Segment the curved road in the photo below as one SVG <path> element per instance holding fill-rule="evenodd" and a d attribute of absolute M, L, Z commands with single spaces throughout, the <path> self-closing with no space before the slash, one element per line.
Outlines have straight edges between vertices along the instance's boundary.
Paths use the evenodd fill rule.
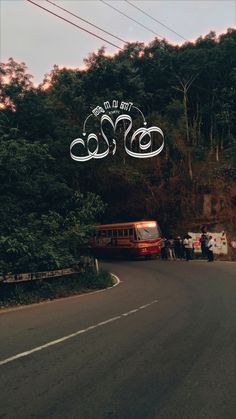
<path fill-rule="evenodd" d="M 108 262 L 104 266 L 122 279 L 119 285 L 109 290 L 8 311 L 0 312 L 0 418 L 25 419 L 31 418 L 82 419 L 232 419 L 236 417 L 236 264 L 221 262 L 208 263 L 204 261 L 178 262 L 152 261 Z"/>

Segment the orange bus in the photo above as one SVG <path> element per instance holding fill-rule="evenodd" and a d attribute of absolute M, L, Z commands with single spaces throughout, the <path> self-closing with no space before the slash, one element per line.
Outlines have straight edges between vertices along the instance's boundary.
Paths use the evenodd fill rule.
<path fill-rule="evenodd" d="M 118 256 L 126 257 L 131 256 L 141 256 L 148 258 L 158 255 L 160 252 L 160 244 L 161 236 L 159 227 L 157 221 L 137 221 L 133 222 L 100 225 L 95 227 L 95 234 L 92 240 L 92 250 L 95 257 Z"/>

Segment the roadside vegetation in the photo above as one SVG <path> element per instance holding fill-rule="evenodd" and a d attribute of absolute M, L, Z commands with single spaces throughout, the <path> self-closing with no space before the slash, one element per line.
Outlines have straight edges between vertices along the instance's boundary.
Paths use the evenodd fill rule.
<path fill-rule="evenodd" d="M 47 300 L 51 300 L 80 294 L 106 288 L 113 285 L 113 277 L 106 271 L 100 270 L 98 274 L 95 269 L 89 268 L 84 273 L 69 275 L 64 277 L 41 280 L 13 283 L 0 283 L 0 308 L 38 303 Z"/>
<path fill-rule="evenodd" d="M 181 46 L 174 46 L 163 40 L 155 39 L 148 45 L 137 42 L 126 44 L 123 49 L 113 56 L 106 55 L 104 47 L 85 58 L 85 70 L 61 68 L 55 65 L 39 86 L 35 87 L 24 63 L 18 63 L 12 58 L 0 65 L 0 261 L 0 274 L 43 271 L 72 267 L 79 263 L 82 255 L 81 250 L 86 248 L 93 225 L 98 223 L 131 221 L 143 219 L 158 219 L 163 232 L 173 234 L 182 221 L 193 221 L 208 217 L 210 221 L 221 220 L 235 226 L 236 188 L 236 30 L 230 29 L 219 37 L 213 32 L 192 42 L 187 42 Z M 144 112 L 148 126 L 155 125 L 161 128 L 165 135 L 165 148 L 161 154 L 151 159 L 135 159 L 125 153 L 122 130 L 117 133 L 117 152 L 104 158 L 81 163 L 73 161 L 70 156 L 69 148 L 71 141 L 82 135 L 84 121 L 95 107 L 113 99 L 130 101 Z M 143 123 L 138 112 L 134 112 L 133 123 L 138 126 Z"/>

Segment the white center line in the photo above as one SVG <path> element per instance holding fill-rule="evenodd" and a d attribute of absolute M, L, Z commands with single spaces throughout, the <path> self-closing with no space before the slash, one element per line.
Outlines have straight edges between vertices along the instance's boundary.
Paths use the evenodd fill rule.
<path fill-rule="evenodd" d="M 0 362 L 0 366 L 30 355 L 36 352 L 38 352 L 51 346 L 57 345 L 58 344 L 69 339 L 70 339 L 94 329 L 110 323 L 120 319 L 123 317 L 131 315 L 152 305 L 156 303 L 160 300 L 155 300 L 145 305 L 143 305 L 135 309 L 129 311 L 120 315 L 109 319 L 90 326 L 85 329 L 82 329 L 77 331 L 73 333 L 55 340 L 49 342 L 43 345 L 39 346 L 27 351 L 20 353 L 8 358 L 1 361 Z"/>

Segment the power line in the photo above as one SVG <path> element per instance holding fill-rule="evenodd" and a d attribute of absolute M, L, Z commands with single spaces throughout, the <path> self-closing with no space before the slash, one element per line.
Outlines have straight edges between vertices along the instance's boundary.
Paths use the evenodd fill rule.
<path fill-rule="evenodd" d="M 111 33 L 90 22 L 83 18 L 75 14 L 64 8 L 49 0 L 44 0 L 47 2 L 58 8 L 75 17 L 90 25 L 111 36 L 124 43 L 126 43 L 128 42 Z"/>
<path fill-rule="evenodd" d="M 133 21 L 139 25 L 143 27 L 153 33 L 159 37 L 161 37 L 161 36 L 155 33 L 155 32 L 143 25 L 139 22 L 129 16 L 107 2 L 108 1 L 103 0 L 99 0 L 103 3 L 116 11 L 122 15 Z M 149 17 L 151 18 L 176 34 L 186 41 L 189 42 L 190 42 L 189 40 L 181 36 L 181 35 L 174 31 L 170 28 L 151 16 L 152 15 L 149 15 L 144 11 L 136 6 L 133 5 L 130 1 L 126 0 L 123 1 L 125 1 L 129 4 L 131 5 L 145 14 Z M 211 93 L 211 91 L 205 88 L 198 86 L 197 85 L 193 83 L 193 87 L 194 86 L 200 89 L 208 92 Z M 167 73 L 172 75 L 172 73 L 169 72 Z"/>
<path fill-rule="evenodd" d="M 160 38 L 162 38 L 164 37 L 160 35 L 156 33 L 156 32 L 149 28 L 144 25 L 131 17 L 120 10 L 113 6 L 109 3 L 103 0 L 99 0 L 103 3 L 109 7 L 113 9 L 122 15 L 126 17 L 130 20 L 134 22 L 140 26 L 144 28 L 150 32 L 151 32 Z"/>
<path fill-rule="evenodd" d="M 139 7 L 135 5 L 128 0 L 123 0 L 134 8 L 138 10 L 153 20 L 169 30 L 177 35 L 181 38 L 186 41 L 188 41 L 188 40 L 178 33 L 163 23 L 152 16 L 150 15 L 142 9 Z"/>
<path fill-rule="evenodd" d="M 156 35 L 160 37 L 161 36 L 157 34 L 150 29 L 143 25 L 139 22 L 129 16 L 121 11 L 104 0 L 100 0 L 100 1 L 124 16 L 138 24 L 148 30 L 152 32 Z M 209 92 L 211 91 L 207 89 L 193 84 L 196 87 L 202 90 L 204 90 Z M 176 33 L 176 34 L 180 36 L 188 42 L 190 41 L 184 38 L 180 35 Z M 125 1 L 131 5 L 131 3 L 127 0 L 123 0 Z M 167 73 L 172 75 L 172 73 L 169 72 Z M 134 4 L 133 6 L 135 7 Z M 169 29 L 168 26 L 167 28 Z M 140 8 L 139 10 L 141 10 Z M 150 15 L 149 17 L 151 17 Z"/>
<path fill-rule="evenodd" d="M 99 39 L 106 42 L 107 43 L 121 50 L 122 48 L 111 42 L 101 37 L 86 29 L 81 27 L 78 25 L 66 19 L 61 16 L 38 4 L 31 0 L 25 0 L 27 1 L 42 9 L 51 14 L 68 23 L 88 33 L 93 36 L 94 36 Z"/>
<path fill-rule="evenodd" d="M 69 20 L 68 20 L 61 16 L 38 4 L 31 0 L 25 0 L 40 8 L 66 22 L 77 28 L 82 30 L 97 38 L 121 50 L 122 50 L 122 48 L 111 42 L 103 38 L 84 28 L 77 25 Z M 149 30 L 158 36 L 157 34 L 138 22 L 131 18 L 127 15 L 122 12 L 109 4 L 103 0 L 99 0 L 110 7 L 114 9 L 131 20 L 132 20 L 137 23 L 141 26 L 145 27 L 145 29 Z M 195 87 L 198 87 L 199 89 L 207 91 L 211 93 L 208 89 L 195 85 Z M 50 3 L 50 1 L 46 0 L 47 1 Z"/>

